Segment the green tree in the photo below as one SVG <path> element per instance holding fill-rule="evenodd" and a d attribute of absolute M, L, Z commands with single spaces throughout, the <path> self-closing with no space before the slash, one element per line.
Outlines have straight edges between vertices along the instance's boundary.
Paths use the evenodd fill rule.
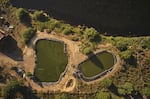
<path fill-rule="evenodd" d="M 32 19 L 43 22 L 48 21 L 48 17 L 45 15 L 43 11 L 35 11 L 32 17 L 34 18 Z"/>
<path fill-rule="evenodd" d="M 59 95 L 55 95 L 55 99 L 69 99 L 67 95 L 65 94 L 57 94 Z"/>
<path fill-rule="evenodd" d="M 112 80 L 110 78 L 106 78 L 101 82 L 102 86 L 107 88 L 111 86 L 112 84 Z"/>
<path fill-rule="evenodd" d="M 29 28 L 25 29 L 22 33 L 22 38 L 25 43 L 28 44 L 30 40 L 35 34 L 36 30 L 35 32 L 35 29 L 31 28 Z"/>
<path fill-rule="evenodd" d="M 120 51 L 124 51 L 127 50 L 127 46 L 128 46 L 127 42 L 123 41 L 119 40 L 121 41 L 117 41 L 115 44 L 115 45 Z"/>
<path fill-rule="evenodd" d="M 146 87 L 142 89 L 142 93 L 143 95 L 150 96 L 150 87 Z"/>
<path fill-rule="evenodd" d="M 98 92 L 96 95 L 96 99 L 111 99 L 111 95 L 107 92 Z"/>
<path fill-rule="evenodd" d="M 118 93 L 121 95 L 126 95 L 126 90 L 122 88 L 118 88 Z"/>
<path fill-rule="evenodd" d="M 93 28 L 86 28 L 84 32 L 84 39 L 87 40 L 92 41 L 96 40 L 97 35 L 98 37 L 98 32 Z"/>
<path fill-rule="evenodd" d="M 20 8 L 16 11 L 16 15 L 17 19 L 19 19 L 23 24 L 28 26 L 31 25 L 31 20 L 30 16 L 28 12 L 22 8 Z"/>
<path fill-rule="evenodd" d="M 118 88 L 118 93 L 121 95 L 131 95 L 134 90 L 133 84 L 128 82 L 126 82 L 126 83 L 120 86 L 120 88 Z"/>
<path fill-rule="evenodd" d="M 32 95 L 32 89 L 31 91 L 28 87 L 24 86 L 24 84 L 20 81 L 10 81 L 7 85 L 2 91 L 3 98 L 6 99 L 37 99 L 37 95 L 36 97 L 33 93 Z"/>
<path fill-rule="evenodd" d="M 23 83 L 21 82 L 16 81 L 12 81 L 3 89 L 3 93 L 2 91 L 4 99 L 13 99 L 15 95 L 15 93 L 19 90 L 20 90 L 21 87 L 23 87 Z"/>
<path fill-rule="evenodd" d="M 146 37 L 141 41 L 140 46 L 145 49 L 148 48 L 146 49 L 150 49 L 150 38 L 148 36 L 146 39 Z"/>
<path fill-rule="evenodd" d="M 62 32 L 64 33 L 62 34 L 68 35 L 72 33 L 73 33 L 72 28 L 70 27 L 65 27 L 65 28 Z"/>
<path fill-rule="evenodd" d="M 88 54 L 92 52 L 90 48 L 88 47 L 86 47 L 82 49 L 82 53 L 87 55 Z"/>
<path fill-rule="evenodd" d="M 127 60 L 131 59 L 132 55 L 132 52 L 130 50 L 126 50 L 126 51 L 121 52 L 121 58 L 122 58 L 126 60 Z"/>

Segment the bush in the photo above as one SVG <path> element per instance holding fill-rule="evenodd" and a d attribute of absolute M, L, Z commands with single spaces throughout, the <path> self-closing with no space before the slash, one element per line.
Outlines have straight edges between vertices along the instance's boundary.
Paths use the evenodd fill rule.
<path fill-rule="evenodd" d="M 131 95 L 134 90 L 132 83 L 130 83 L 126 82 L 126 83 L 120 86 L 120 88 L 118 88 L 118 93 L 121 95 Z"/>
<path fill-rule="evenodd" d="M 84 47 L 86 48 L 81 49 L 82 53 L 87 55 L 88 54 L 92 52 L 90 48 L 88 47 Z"/>
<path fill-rule="evenodd" d="M 98 92 L 96 95 L 96 99 L 111 99 L 111 95 L 107 92 Z"/>
<path fill-rule="evenodd" d="M 7 83 L 7 86 L 2 90 L 2 94 L 4 99 L 38 99 L 37 96 L 36 97 L 33 93 L 32 95 L 32 90 L 25 86 L 24 85 L 21 81 L 11 81 L 11 83 L 10 81 L 8 85 Z"/>
<path fill-rule="evenodd" d="M 126 94 L 126 90 L 121 88 L 118 88 L 118 93 L 121 95 L 125 96 Z"/>
<path fill-rule="evenodd" d="M 59 95 L 55 95 L 55 99 L 69 99 L 67 95 L 65 94 L 57 94 Z"/>
<path fill-rule="evenodd" d="M 124 51 L 127 50 L 127 46 L 128 46 L 127 42 L 123 41 L 117 41 L 115 45 L 120 51 Z"/>
<path fill-rule="evenodd" d="M 86 28 L 84 32 L 84 38 L 85 40 L 94 41 L 96 37 L 97 35 L 98 37 L 98 32 L 93 28 Z"/>
<path fill-rule="evenodd" d="M 19 90 L 20 90 L 21 87 L 23 87 L 23 83 L 21 83 L 23 82 L 13 81 L 11 82 L 4 88 L 2 92 L 3 94 L 4 99 L 13 99 L 15 95 L 15 93 Z"/>
<path fill-rule="evenodd" d="M 12 68 L 11 66 L 11 70 L 17 71 L 17 67 L 13 66 Z"/>
<path fill-rule="evenodd" d="M 150 88 L 148 87 L 146 87 L 142 89 L 142 93 L 143 95 L 150 96 Z"/>
<path fill-rule="evenodd" d="M 32 73 L 31 72 L 27 72 L 26 75 L 27 77 L 31 77 L 32 75 Z"/>
<path fill-rule="evenodd" d="M 130 50 L 126 50 L 126 51 L 121 52 L 121 58 L 125 59 L 126 60 L 130 60 L 132 56 L 132 52 Z"/>
<path fill-rule="evenodd" d="M 102 86 L 107 88 L 111 86 L 112 84 L 112 80 L 109 78 L 104 79 L 101 83 L 102 85 Z"/>
<path fill-rule="evenodd" d="M 62 32 L 64 33 L 62 34 L 68 35 L 72 33 L 73 33 L 72 28 L 68 27 L 69 28 L 65 28 Z"/>
<path fill-rule="evenodd" d="M 145 48 L 150 49 L 150 38 L 145 38 L 141 41 L 140 46 L 145 49 L 147 49 Z"/>
<path fill-rule="evenodd" d="M 33 17 L 34 20 L 43 22 L 48 21 L 48 17 L 45 15 L 43 11 L 35 11 L 32 17 Z"/>
<path fill-rule="evenodd" d="M 17 19 L 21 21 L 23 24 L 28 26 L 31 25 L 31 20 L 30 16 L 28 12 L 22 8 L 19 8 L 16 13 L 16 15 Z"/>
<path fill-rule="evenodd" d="M 32 40 L 32 38 L 35 34 L 36 30 L 32 28 L 28 28 L 24 30 L 22 34 L 22 38 L 25 43 L 28 44 L 30 40 L 31 38 Z"/>

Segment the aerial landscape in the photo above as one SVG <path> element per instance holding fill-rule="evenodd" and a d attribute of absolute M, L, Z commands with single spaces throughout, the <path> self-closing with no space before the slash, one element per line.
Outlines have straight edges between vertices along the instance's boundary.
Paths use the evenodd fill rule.
<path fill-rule="evenodd" d="M 150 99 L 150 0 L 0 0 L 0 99 Z"/>

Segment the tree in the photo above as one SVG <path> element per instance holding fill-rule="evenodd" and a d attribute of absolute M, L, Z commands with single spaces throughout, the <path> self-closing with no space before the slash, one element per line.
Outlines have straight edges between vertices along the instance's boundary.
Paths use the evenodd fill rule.
<path fill-rule="evenodd" d="M 84 38 L 85 40 L 94 41 L 98 35 L 98 32 L 93 28 L 86 28 L 84 32 Z"/>
<path fill-rule="evenodd" d="M 28 12 L 22 8 L 19 8 L 16 13 L 16 17 L 25 25 L 29 26 L 31 24 L 31 20 L 30 16 Z"/>
<path fill-rule="evenodd" d="M 25 29 L 22 33 L 22 38 L 23 40 L 26 44 L 29 43 L 30 39 L 34 36 L 36 31 L 34 31 L 36 30 L 32 28 L 29 28 Z"/>
<path fill-rule="evenodd" d="M 23 87 L 23 83 L 21 82 L 15 81 L 13 81 L 9 83 L 3 90 L 3 95 L 4 99 L 13 99 L 15 95 L 15 93 L 19 90 L 20 90 L 21 87 Z"/>
<path fill-rule="evenodd" d="M 87 55 L 88 54 L 92 52 L 90 48 L 88 47 L 86 47 L 82 49 L 82 53 Z"/>
<path fill-rule="evenodd" d="M 48 18 L 44 13 L 43 11 L 35 11 L 33 15 L 33 19 L 39 21 L 44 22 L 48 20 Z"/>
<path fill-rule="evenodd" d="M 150 38 L 148 36 L 146 39 L 146 37 L 141 41 L 140 46 L 145 49 L 148 48 L 146 49 L 150 49 Z"/>
<path fill-rule="evenodd" d="M 118 93 L 121 95 L 126 95 L 126 90 L 122 88 L 118 88 Z"/>
<path fill-rule="evenodd" d="M 121 58 L 122 58 L 126 60 L 127 60 L 131 59 L 132 55 L 132 52 L 130 50 L 126 50 L 126 51 L 121 52 Z"/>
<path fill-rule="evenodd" d="M 111 95 L 107 92 L 99 92 L 96 94 L 96 98 L 99 99 L 111 99 Z"/>
<path fill-rule="evenodd" d="M 150 87 L 146 87 L 142 89 L 142 93 L 143 95 L 150 96 Z"/>
<path fill-rule="evenodd" d="M 55 95 L 55 99 L 68 99 L 68 96 L 65 94 L 57 94 L 59 95 Z"/>
<path fill-rule="evenodd" d="M 120 51 L 124 51 L 127 50 L 127 46 L 128 46 L 127 42 L 123 41 L 119 40 L 121 41 L 117 41 L 115 44 L 115 45 Z"/>
<path fill-rule="evenodd" d="M 65 27 L 65 28 L 62 32 L 64 33 L 62 34 L 68 35 L 72 33 L 73 33 L 72 28 L 70 27 Z"/>
<path fill-rule="evenodd" d="M 37 95 L 36 97 L 33 93 L 32 95 L 32 89 L 31 91 L 28 87 L 24 86 L 24 84 L 20 81 L 10 81 L 7 85 L 2 91 L 3 98 L 6 99 L 37 99 Z"/>
<path fill-rule="evenodd" d="M 132 83 L 126 82 L 125 84 L 120 86 L 120 88 L 118 88 L 118 93 L 121 95 L 131 95 L 131 94 L 134 90 Z"/>
<path fill-rule="evenodd" d="M 107 79 L 104 79 L 101 83 L 103 87 L 109 88 L 112 84 L 112 80 L 109 78 L 105 78 Z"/>

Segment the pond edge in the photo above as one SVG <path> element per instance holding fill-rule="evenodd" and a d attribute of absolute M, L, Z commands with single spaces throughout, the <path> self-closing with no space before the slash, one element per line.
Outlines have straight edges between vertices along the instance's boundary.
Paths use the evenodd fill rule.
<path fill-rule="evenodd" d="M 88 82 L 96 80 L 104 76 L 108 73 L 112 71 L 114 67 L 117 62 L 116 54 L 115 56 L 114 53 L 108 50 L 103 50 L 99 52 L 97 52 L 93 55 L 89 55 L 89 57 L 83 61 L 78 65 L 78 69 L 74 74 L 79 78 L 80 78 L 85 81 Z M 108 69 L 94 76 L 90 77 L 86 77 L 81 70 L 81 64 L 82 64 L 88 60 L 90 58 L 95 55 L 103 53 L 103 52 L 107 52 L 113 55 L 114 61 L 114 63 L 111 68 Z"/>
<path fill-rule="evenodd" d="M 42 38 L 39 38 L 34 41 L 33 44 L 32 49 L 33 47 L 34 52 L 35 64 L 33 76 L 31 79 L 32 80 L 36 83 L 41 86 L 48 86 L 56 84 L 58 84 L 62 79 L 65 75 L 68 69 L 69 64 L 68 66 L 69 58 L 69 57 L 67 49 L 67 45 L 64 41 L 56 39 L 48 38 L 44 38 L 46 37 Z M 67 58 L 67 64 L 64 71 L 60 74 L 59 79 L 55 82 L 46 82 L 38 81 L 36 78 L 35 80 L 35 76 L 34 73 L 35 75 L 35 70 L 37 66 L 36 62 L 37 64 L 37 60 L 36 51 L 37 53 L 36 49 L 36 45 L 38 41 L 40 41 L 41 40 L 47 40 L 55 42 L 62 43 L 64 46 L 64 52 L 67 56 L 68 60 Z"/>

